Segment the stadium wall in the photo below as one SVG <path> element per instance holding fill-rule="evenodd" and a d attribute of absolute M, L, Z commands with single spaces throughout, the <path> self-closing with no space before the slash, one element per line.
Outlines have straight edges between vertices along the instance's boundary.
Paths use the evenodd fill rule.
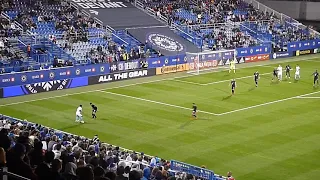
<path fill-rule="evenodd" d="M 307 20 L 312 21 L 320 21 L 319 11 L 320 7 L 320 3 L 319 2 L 315 2 L 299 1 L 291 1 L 265 0 L 259 0 L 260 2 L 269 7 L 276 10 L 277 11 L 282 12 L 287 15 L 295 19 Z"/>
<path fill-rule="evenodd" d="M 202 56 L 203 60 L 198 64 L 188 62 L 187 58 L 185 54 L 173 56 L 167 56 L 155 58 L 140 59 L 128 62 L 113 62 L 109 64 L 99 64 L 84 66 L 45 70 L 20 73 L 15 73 L 0 75 L 0 98 L 4 98 L 27 95 L 79 87 L 91 85 L 139 78 L 178 72 L 181 72 L 194 69 L 199 65 L 199 69 L 206 68 L 210 68 L 229 64 L 230 57 L 223 53 L 213 53 L 206 56 Z M 261 46 L 246 48 L 236 48 L 236 63 L 247 63 L 261 61 L 266 61 L 270 59 L 286 58 L 287 57 L 318 53 L 320 48 L 320 40 L 311 40 L 309 41 L 305 41 L 288 43 L 288 52 L 283 52 L 271 53 L 271 46 Z"/>

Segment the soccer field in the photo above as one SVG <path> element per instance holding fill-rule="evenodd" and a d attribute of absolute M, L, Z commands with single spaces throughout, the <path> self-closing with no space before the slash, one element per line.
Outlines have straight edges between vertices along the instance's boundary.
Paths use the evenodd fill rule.
<path fill-rule="evenodd" d="M 218 174 L 224 175 L 231 170 L 237 180 L 273 180 L 286 179 L 295 180 L 320 178 L 320 88 L 314 87 L 312 74 L 316 69 L 320 69 L 320 56 L 304 56 L 289 59 L 238 65 L 236 74 L 229 73 L 224 69 L 219 69 L 194 76 L 183 73 L 172 74 L 74 89 L 65 90 L 0 100 L 0 113 L 38 123 L 68 132 L 89 137 L 98 134 L 103 141 L 126 148 L 167 159 L 173 159 L 200 166 L 204 165 Z M 301 68 L 301 80 L 296 83 L 293 79 L 295 70 L 291 71 L 291 79 L 286 81 L 285 72 L 283 82 L 271 82 L 273 68 L 277 67 L 280 63 L 284 67 L 289 63 L 293 69 L 297 63 Z M 79 103 L 83 105 L 85 125 L 75 123 L 75 112 Z M 97 120 L 91 120 L 90 101 L 98 106 Z M 192 103 L 196 103 L 199 110 L 197 120 L 191 120 L 191 111 Z M 236 79 L 237 85 L 236 94 L 231 97 L 230 81 L 232 77 Z M 253 74 L 257 69 L 260 74 L 259 87 L 254 87 Z"/>

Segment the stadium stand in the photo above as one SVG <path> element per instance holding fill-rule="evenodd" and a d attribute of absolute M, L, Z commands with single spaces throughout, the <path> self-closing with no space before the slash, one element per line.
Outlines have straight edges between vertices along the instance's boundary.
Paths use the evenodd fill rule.
<path fill-rule="evenodd" d="M 145 1 L 144 5 L 150 8 L 168 18 L 168 22 L 176 26 L 184 32 L 197 37 L 203 39 L 203 46 L 209 49 L 215 50 L 224 49 L 233 49 L 237 47 L 247 47 L 264 44 L 265 43 L 272 43 L 276 47 L 280 49 L 285 49 L 288 42 L 313 39 L 319 37 L 319 34 L 317 33 L 309 27 L 297 25 L 296 22 L 289 18 L 278 17 L 273 13 L 266 12 L 261 11 L 245 1 L 237 0 L 196 1 L 168 1 L 164 0 L 158 1 L 154 1 Z"/>
<path fill-rule="evenodd" d="M 205 171 L 210 172 L 202 167 L 196 167 L 189 165 L 182 166 L 182 163 L 175 161 L 168 161 L 160 158 L 147 155 L 142 152 L 140 153 L 117 147 L 111 145 L 100 141 L 98 135 L 95 136 L 91 139 L 74 135 L 23 120 L 16 119 L 6 116 L 0 115 L 0 147 L 3 148 L 2 153 L 7 153 L 1 157 L 0 168 L 7 167 L 10 172 L 30 179 L 47 180 L 51 179 L 60 180 L 64 179 L 71 180 L 100 180 L 104 179 L 109 180 L 138 180 L 142 179 L 147 180 L 179 179 L 184 180 L 200 179 L 223 180 L 226 178 L 216 175 L 205 174 Z M 227 173 L 230 178 L 232 173 Z M 206 176 L 209 178 L 201 178 Z M 195 177 L 196 174 L 200 176 Z"/>
<path fill-rule="evenodd" d="M 141 43 L 136 40 L 132 37 L 120 31 L 114 32 L 109 32 L 100 24 L 95 19 L 73 7 L 69 3 L 56 1 L 56 2 L 45 3 L 37 0 L 28 1 L 13 0 L 15 1 L 4 1 L 3 6 L 3 17 L 5 17 L 2 24 L 13 22 L 19 25 L 20 29 L 25 33 L 21 34 L 15 34 L 15 36 L 20 54 L 29 54 L 29 57 L 23 55 L 20 59 L 28 59 L 38 66 L 26 64 L 26 68 L 22 69 L 14 68 L 5 64 L 0 65 L 2 68 L 6 67 L 3 72 L 19 71 L 52 67 L 57 67 L 98 63 L 105 63 L 115 61 L 130 60 L 142 57 L 151 57 L 158 55 L 151 49 L 147 49 L 140 50 Z M 12 63 L 20 68 L 22 64 L 19 60 L 19 64 Z M 30 45 L 30 52 L 28 49 Z"/>

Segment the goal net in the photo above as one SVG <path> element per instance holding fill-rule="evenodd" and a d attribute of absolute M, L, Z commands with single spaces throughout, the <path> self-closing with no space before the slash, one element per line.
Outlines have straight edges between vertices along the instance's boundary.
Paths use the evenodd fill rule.
<path fill-rule="evenodd" d="M 233 50 L 210 51 L 197 53 L 186 53 L 186 56 L 189 67 L 188 73 L 195 74 L 197 75 L 204 71 L 208 71 L 219 68 L 218 67 L 218 66 L 222 66 L 229 65 L 232 60 L 236 61 L 236 52 L 233 48 Z"/>

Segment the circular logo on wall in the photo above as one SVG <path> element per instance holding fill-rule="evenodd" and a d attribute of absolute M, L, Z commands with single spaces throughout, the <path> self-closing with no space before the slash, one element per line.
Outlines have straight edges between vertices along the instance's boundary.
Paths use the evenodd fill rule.
<path fill-rule="evenodd" d="M 184 57 L 184 62 L 187 62 L 188 58 L 187 60 L 187 56 Z"/>
<path fill-rule="evenodd" d="M 101 66 L 100 68 L 100 72 L 104 72 L 105 69 L 104 66 Z"/>
<path fill-rule="evenodd" d="M 24 82 L 26 82 L 27 78 L 27 76 L 26 75 L 22 75 L 21 77 L 21 81 Z"/>
<path fill-rule="evenodd" d="M 150 43 L 154 46 L 159 47 L 157 48 L 163 49 L 169 51 L 175 51 L 179 52 L 184 50 L 184 48 L 182 44 L 167 36 L 161 34 L 155 33 L 151 33 L 153 34 L 149 34 L 147 38 Z"/>
<path fill-rule="evenodd" d="M 250 53 L 252 54 L 253 53 L 253 49 L 250 49 Z"/>
<path fill-rule="evenodd" d="M 77 69 L 76 70 L 76 75 L 80 75 L 80 71 L 81 72 L 79 68 Z"/>
<path fill-rule="evenodd" d="M 165 59 L 165 64 L 168 64 L 168 58 Z"/>
<path fill-rule="evenodd" d="M 277 57 L 276 53 L 274 53 L 273 56 L 274 59 L 278 58 Z"/>
<path fill-rule="evenodd" d="M 236 49 L 234 53 L 235 53 L 235 57 L 236 56 L 238 55 L 238 51 Z"/>
<path fill-rule="evenodd" d="M 54 72 L 50 72 L 49 74 L 49 78 L 52 79 L 56 76 L 55 75 Z"/>

